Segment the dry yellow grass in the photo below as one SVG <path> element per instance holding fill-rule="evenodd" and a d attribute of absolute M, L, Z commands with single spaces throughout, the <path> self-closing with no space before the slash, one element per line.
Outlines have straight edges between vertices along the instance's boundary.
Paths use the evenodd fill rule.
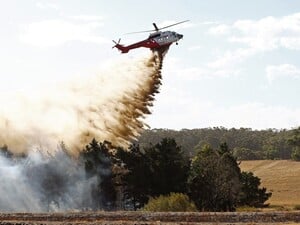
<path fill-rule="evenodd" d="M 287 160 L 257 160 L 253 161 L 242 161 L 240 166 L 243 171 L 250 171 L 260 178 L 263 186 L 273 193 L 271 197 L 268 202 L 272 205 L 291 206 L 300 205 L 300 162 L 291 161 Z"/>

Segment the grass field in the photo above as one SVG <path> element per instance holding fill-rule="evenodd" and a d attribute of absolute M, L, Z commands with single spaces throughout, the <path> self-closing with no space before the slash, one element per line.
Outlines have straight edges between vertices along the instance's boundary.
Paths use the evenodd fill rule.
<path fill-rule="evenodd" d="M 242 161 L 240 166 L 243 171 L 250 171 L 260 178 L 263 186 L 267 188 L 267 190 L 272 191 L 272 196 L 269 200 L 270 206 L 288 206 L 293 207 L 296 205 L 300 205 L 300 162 L 291 161 L 287 160 L 257 160 L 253 161 Z"/>

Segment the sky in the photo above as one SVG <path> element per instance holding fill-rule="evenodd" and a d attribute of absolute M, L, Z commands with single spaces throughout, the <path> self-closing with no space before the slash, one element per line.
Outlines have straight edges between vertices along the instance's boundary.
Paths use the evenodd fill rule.
<path fill-rule="evenodd" d="M 30 89 L 40 85 L 73 79 L 77 76 L 88 76 L 104 64 L 126 58 L 136 58 L 149 49 L 140 49 L 121 55 L 116 49 L 112 49 L 112 39 L 117 40 L 121 37 L 121 43 L 126 45 L 147 38 L 148 34 L 124 35 L 125 33 L 151 29 L 153 21 L 160 27 L 185 20 L 190 21 L 168 29 L 184 35 L 177 45 L 172 45 L 165 59 L 162 73 L 163 83 L 152 108 L 152 114 L 145 119 L 151 128 L 190 129 L 194 128 L 215 127 L 237 128 L 244 127 L 255 129 L 288 129 L 300 126 L 300 1 L 288 0 L 226 0 L 194 1 L 190 0 L 152 1 L 129 0 L 125 1 L 79 0 L 27 0 L 0 0 L 0 93 L 12 92 L 24 89 Z"/>

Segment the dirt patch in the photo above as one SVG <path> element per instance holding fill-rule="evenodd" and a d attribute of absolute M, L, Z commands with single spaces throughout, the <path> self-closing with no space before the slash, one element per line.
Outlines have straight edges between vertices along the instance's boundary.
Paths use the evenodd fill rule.
<path fill-rule="evenodd" d="M 98 212 L 64 213 L 4 213 L 0 214 L 0 225 L 9 224 L 19 225 L 32 224 L 43 224 L 47 225 L 66 224 L 91 224 L 124 225 L 131 224 L 142 225 L 163 224 L 168 225 L 179 224 L 183 225 L 200 224 L 215 224 L 213 225 L 222 224 L 249 224 L 296 224 L 300 223 L 300 211 L 286 212 L 241 212 L 219 213 L 195 212 L 188 213 L 172 212 L 151 213 L 139 212 L 123 212 Z"/>

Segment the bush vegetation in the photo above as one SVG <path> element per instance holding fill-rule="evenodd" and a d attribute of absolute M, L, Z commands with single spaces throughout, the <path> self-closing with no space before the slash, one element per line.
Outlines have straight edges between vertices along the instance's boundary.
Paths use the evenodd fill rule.
<path fill-rule="evenodd" d="M 186 194 L 180 193 L 171 193 L 168 195 L 161 195 L 158 197 L 150 198 L 148 202 L 142 209 L 144 211 L 151 211 L 156 212 L 154 211 L 163 212 L 186 212 L 197 211 L 197 209 L 195 205 L 189 198 Z"/>
<path fill-rule="evenodd" d="M 300 210 L 300 205 L 295 205 L 294 208 L 296 210 Z"/>
<path fill-rule="evenodd" d="M 196 154 L 188 157 L 173 138 L 163 138 L 159 143 L 146 146 L 132 145 L 129 149 L 117 148 L 112 149 L 109 142 L 99 142 L 94 139 L 81 151 L 78 160 L 78 165 L 83 167 L 86 179 L 95 178 L 96 182 L 90 188 L 92 203 L 86 207 L 94 210 L 105 209 L 103 210 L 124 209 L 136 210 L 140 209 L 158 211 L 194 211 L 195 207 L 201 211 L 235 211 L 238 206 L 262 207 L 271 195 L 265 188 L 260 188 L 260 179 L 251 173 L 241 173 L 238 161 L 231 150 L 225 142 L 215 148 L 207 144 L 197 145 Z M 57 173 L 48 173 L 45 190 L 50 191 L 52 196 L 63 196 L 63 189 L 59 187 L 55 189 L 51 188 L 55 180 Z M 2 151 L 4 156 L 13 161 L 14 157 L 6 146 Z M 64 145 L 64 151 L 68 152 Z"/>
<path fill-rule="evenodd" d="M 216 127 L 212 128 L 192 129 L 183 129 L 179 131 L 167 129 L 160 129 L 146 130 L 139 139 L 139 143 L 141 147 L 147 146 L 150 143 L 158 143 L 163 138 L 173 138 L 186 154 L 190 156 L 198 153 L 194 150 L 200 148 L 207 144 L 208 144 L 215 149 L 222 143 L 226 142 L 233 151 L 234 156 L 239 160 L 277 159 L 287 159 L 300 160 L 300 127 L 289 130 L 284 129 L 280 130 L 273 129 L 261 130 L 253 130 L 249 128 L 231 129 L 227 129 L 223 127 Z"/>

